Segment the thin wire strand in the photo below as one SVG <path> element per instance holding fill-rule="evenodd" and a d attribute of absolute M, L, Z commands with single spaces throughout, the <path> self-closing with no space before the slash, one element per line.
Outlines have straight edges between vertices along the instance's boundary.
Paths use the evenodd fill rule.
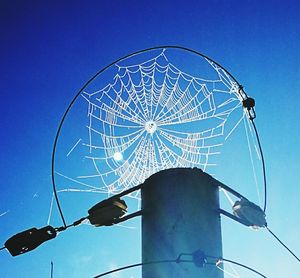
<path fill-rule="evenodd" d="M 4 246 L 0 248 L 0 252 L 1 251 L 7 248 Z"/>
<path fill-rule="evenodd" d="M 255 140 L 253 135 L 250 121 L 248 119 L 244 118 L 244 124 L 245 132 L 247 140 L 249 154 L 251 163 L 253 176 L 255 184 L 258 197 L 259 205 L 262 206 L 262 202 L 261 195 L 259 189 L 258 181 L 257 177 L 256 168 L 255 170 L 253 155 L 250 142 L 250 139 L 249 132 L 252 136 L 252 141 Z M 249 131 L 248 133 L 248 129 L 249 127 Z"/>
<path fill-rule="evenodd" d="M 299 263 L 300 261 L 299 257 L 297 257 L 295 253 L 288 248 L 273 232 L 267 227 L 266 228 L 273 237 L 286 249 L 287 249 L 288 252 L 298 260 Z"/>
<path fill-rule="evenodd" d="M 230 263 L 229 264 L 229 265 L 232 270 L 236 275 L 237 276 L 239 277 L 237 278 L 240 278 L 240 275 L 234 267 L 234 265 Z"/>
<path fill-rule="evenodd" d="M 263 211 L 266 212 L 267 200 L 267 185 L 266 170 L 264 158 L 263 152 L 258 131 L 255 124 L 254 119 L 250 119 L 252 123 L 255 133 L 259 149 L 260 155 L 261 155 L 262 165 L 263 176 L 264 186 L 264 202 Z"/>
<path fill-rule="evenodd" d="M 267 276 L 266 276 L 252 268 L 243 264 L 239 263 L 235 261 L 230 260 L 228 259 L 220 258 L 221 261 L 229 262 L 230 263 L 240 266 L 249 270 L 261 276 L 262 277 L 267 278 Z"/>
<path fill-rule="evenodd" d="M 227 199 L 231 205 L 232 207 L 234 204 L 234 202 L 232 198 L 231 198 L 226 190 L 220 187 L 220 191 L 222 191 Z"/>
<path fill-rule="evenodd" d="M 219 266 L 219 263 L 216 263 L 216 267 L 220 270 L 225 274 L 231 277 L 236 278 L 240 278 L 240 276 L 236 274 L 232 274 L 232 273 Z"/>

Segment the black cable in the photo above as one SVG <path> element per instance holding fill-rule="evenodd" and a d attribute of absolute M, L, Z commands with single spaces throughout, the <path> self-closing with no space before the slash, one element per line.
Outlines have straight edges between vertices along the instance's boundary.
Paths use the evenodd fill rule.
<path fill-rule="evenodd" d="M 135 264 L 130 265 L 116 269 L 100 274 L 94 277 L 95 278 L 103 277 L 103 276 L 116 272 L 127 269 L 144 265 L 156 264 L 163 263 L 177 263 L 181 262 L 176 259 L 174 260 L 168 260 L 154 261 L 141 263 Z M 192 262 L 191 260 L 190 262 Z"/>
<path fill-rule="evenodd" d="M 220 257 L 212 256 L 208 256 L 200 249 L 192 253 L 182 253 L 174 260 L 165 260 L 153 261 L 141 263 L 134 264 L 118 268 L 98 275 L 93 278 L 97 278 L 102 277 L 104 276 L 112 273 L 131 268 L 139 266 L 154 264 L 165 263 L 179 263 L 184 262 L 193 263 L 197 266 L 203 267 L 205 265 L 211 265 L 218 266 L 218 263 L 223 261 L 231 263 L 247 269 L 259 275 L 264 278 L 268 278 L 266 276 L 252 268 L 241 263 L 231 260 Z M 192 256 L 192 260 L 182 260 L 181 257 L 184 256 Z M 208 258 L 212 259 L 217 261 L 213 263 L 207 261 L 207 257 Z M 201 264 L 199 265 L 198 259 L 199 260 L 200 259 L 201 260 Z M 200 258 L 199 256 L 198 254 L 200 254 Z"/>
<path fill-rule="evenodd" d="M 266 212 L 267 200 L 267 185 L 266 170 L 264 158 L 263 152 L 261 144 L 259 135 L 255 124 L 254 119 L 250 119 L 254 129 L 256 137 L 262 162 L 263 179 L 264 181 L 264 202 L 263 211 Z"/>
<path fill-rule="evenodd" d="M 1 251 L 7 248 L 4 246 L 0 248 L 0 252 Z"/>
<path fill-rule="evenodd" d="M 59 201 L 57 194 L 57 191 L 55 190 L 53 190 L 56 202 L 59 212 L 60 215 L 63 223 L 64 227 L 67 228 L 67 225 L 62 211 Z M 51 183 L 54 184 L 54 182 Z"/>
<path fill-rule="evenodd" d="M 56 232 L 61 232 L 67 230 L 69 228 L 75 226 L 73 227 L 80 225 L 83 221 L 87 219 L 87 217 L 83 217 L 76 221 L 71 224 L 64 226 L 56 228 L 55 227 Z"/>
<path fill-rule="evenodd" d="M 300 261 L 299 256 L 298 258 L 295 254 L 295 253 L 290 250 L 277 236 L 267 227 L 266 228 L 269 232 L 282 246 L 287 249 L 288 252 L 298 260 L 299 263 Z"/>
<path fill-rule="evenodd" d="M 191 263 L 194 261 L 192 260 L 181 260 L 179 259 L 180 255 L 177 259 L 173 260 L 167 260 L 155 261 L 140 263 L 129 265 L 122 267 L 103 273 L 100 274 L 92 278 L 97 278 L 101 277 L 120 271 L 127 269 L 145 265 L 155 264 L 164 263 L 180 263 L 182 262 Z M 219 261 L 222 261 L 231 263 L 247 269 L 259 275 L 264 278 L 267 278 L 267 276 L 263 275 L 263 274 L 250 267 L 232 260 L 227 259 L 219 257 L 209 256 L 206 257 L 209 258 L 217 259 L 219 263 Z M 217 263 L 211 263 L 207 262 L 204 264 L 211 265 L 217 266 Z"/>
<path fill-rule="evenodd" d="M 97 278 L 102 277 L 109 274 L 120 271 L 127 269 L 136 267 L 144 265 L 154 264 L 163 263 L 179 263 L 183 262 L 188 263 L 193 263 L 193 261 L 191 260 L 182 260 L 178 261 L 176 258 L 176 260 L 172 260 L 156 261 L 142 263 L 134 264 L 123 267 L 106 272 L 98 275 L 92 278 Z M 212 265 L 216 265 L 213 263 L 207 263 L 205 264 Z"/>

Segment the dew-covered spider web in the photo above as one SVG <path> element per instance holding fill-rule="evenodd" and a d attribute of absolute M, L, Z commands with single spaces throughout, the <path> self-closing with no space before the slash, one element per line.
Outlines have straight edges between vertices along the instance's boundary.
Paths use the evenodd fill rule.
<path fill-rule="evenodd" d="M 183 167 L 196 167 L 213 174 L 224 142 L 247 117 L 242 105 L 242 98 L 239 86 L 226 71 L 208 58 L 178 52 L 168 49 L 159 49 L 124 59 L 114 64 L 91 81 L 80 93 L 65 122 L 60 137 L 64 138 L 63 143 L 58 142 L 59 148 L 57 158 L 56 176 L 69 184 L 65 188 L 60 187 L 59 191 L 93 192 L 115 194 L 142 183 L 151 175 L 165 169 Z M 138 193 L 132 193 L 131 197 L 139 197 Z"/>
<path fill-rule="evenodd" d="M 197 167 L 210 174 L 256 203 L 259 198 L 258 182 L 261 178 L 257 170 L 261 167 L 260 158 L 254 131 L 247 111 L 243 106 L 244 92 L 234 78 L 223 68 L 207 57 L 184 50 L 167 47 L 143 51 L 130 55 L 111 64 L 90 79 L 75 97 L 64 115 L 59 130 L 54 159 L 55 164 L 53 170 L 56 188 L 64 213 L 67 217 L 67 223 L 82 218 L 90 208 L 101 200 L 142 183 L 153 174 L 165 169 L 184 167 L 189 168 Z M 139 231 L 140 219 L 136 217 L 125 223 L 120 230 L 121 236 L 114 233 L 117 229 L 102 229 L 100 234 L 108 232 L 105 238 L 113 238 L 110 242 L 101 242 L 100 259 L 108 257 L 102 253 L 101 249 L 121 251 L 120 246 L 130 243 L 126 250 L 127 257 L 134 258 L 139 261 L 142 254 L 131 243 L 141 236 Z M 220 207 L 230 212 L 237 197 L 221 189 L 220 200 Z M 135 212 L 140 204 L 140 191 L 135 191 L 127 198 L 128 214 Z M 226 277 L 243 277 L 243 270 L 236 271 L 231 264 L 216 264 Z M 53 214 L 54 194 L 53 194 L 47 224 L 60 220 L 57 215 Z M 221 232 L 233 234 L 230 223 L 223 222 Z M 227 246 L 224 241 L 224 250 L 231 250 L 232 246 Z M 92 231 L 86 238 L 94 238 Z M 115 245 L 118 239 L 123 240 Z M 135 276 L 141 276 L 140 271 Z"/>

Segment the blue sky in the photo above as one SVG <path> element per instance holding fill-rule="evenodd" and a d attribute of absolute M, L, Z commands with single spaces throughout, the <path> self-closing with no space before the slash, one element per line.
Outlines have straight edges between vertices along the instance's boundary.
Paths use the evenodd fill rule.
<path fill-rule="evenodd" d="M 298 236 L 300 228 L 299 203 L 300 191 L 298 181 L 300 177 L 299 156 L 299 100 L 297 96 L 300 88 L 300 60 L 298 51 L 300 47 L 299 6 L 296 1 L 195 1 L 116 1 L 112 3 L 101 1 L 49 1 L 0 1 L 1 51 L 1 142 L 0 147 L 1 153 L 0 242 L 5 242 L 11 235 L 31 227 L 41 227 L 46 225 L 51 198 L 51 155 L 53 142 L 60 119 L 73 97 L 88 79 L 99 70 L 113 61 L 131 52 L 158 45 L 182 45 L 196 50 L 212 58 L 226 68 L 244 86 L 247 93 L 256 99 L 257 124 L 265 153 L 268 181 L 268 200 L 267 217 L 270 228 L 299 255 L 300 251 Z M 116 227 L 97 229 L 84 225 L 61 234 L 58 238 L 25 255 L 13 258 L 5 251 L 0 251 L 1 277 L 48 277 L 50 270 L 50 260 L 54 261 L 56 277 L 90 277 L 116 266 L 139 262 L 139 229 Z M 226 219 L 222 220 L 224 256 L 249 264 L 269 277 L 281 278 L 287 276 L 296 277 L 300 271 L 299 263 L 286 252 L 265 230 L 253 231 Z M 84 216 L 88 208 L 78 203 L 78 197 L 67 193 L 61 200 L 81 206 Z M 229 142 L 238 151 L 242 143 L 236 138 Z M 54 209 L 53 226 L 60 225 L 58 214 Z M 226 183 L 235 184 L 242 179 L 235 175 L 232 181 L 228 179 Z M 138 227 L 138 221 L 132 221 L 125 225 Z M 89 196 L 90 203 L 95 202 L 99 196 Z M 248 274 L 238 270 L 243 277 L 253 277 Z M 130 277 L 131 272 L 124 273 L 122 277 Z M 241 190 L 247 193 L 248 189 L 241 186 Z M 69 213 L 68 222 L 74 220 Z M 246 167 L 241 173 L 248 173 Z"/>

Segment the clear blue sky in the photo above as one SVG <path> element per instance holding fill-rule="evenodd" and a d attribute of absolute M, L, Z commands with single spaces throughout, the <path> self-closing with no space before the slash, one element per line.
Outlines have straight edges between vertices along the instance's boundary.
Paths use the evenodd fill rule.
<path fill-rule="evenodd" d="M 51 155 L 53 142 L 60 119 L 73 97 L 86 81 L 100 69 L 116 59 L 134 51 L 158 45 L 182 45 L 196 50 L 209 56 L 224 66 L 244 86 L 247 93 L 256 99 L 257 124 L 265 153 L 269 189 L 267 217 L 270 228 L 299 255 L 300 208 L 299 119 L 300 115 L 298 94 L 300 89 L 300 10 L 298 1 L 125 1 L 27 1 L 4 0 L 0 2 L 1 54 L 1 97 L 0 106 L 1 140 L 0 149 L 1 153 L 0 236 L 1 244 L 13 234 L 31 227 L 41 227 L 46 225 L 52 192 L 51 183 Z M 56 239 L 25 255 L 13 258 L 5 251 L 0 252 L 1 277 L 49 277 L 51 259 L 55 265 L 55 277 L 90 277 L 114 267 L 139 262 L 140 258 L 139 243 L 140 239 L 139 230 L 119 227 L 95 228 L 85 225 L 59 235 Z M 270 277 L 278 278 L 299 276 L 300 266 L 265 230 L 253 231 L 224 218 L 223 223 L 224 256 L 248 264 Z M 79 206 L 78 197 L 70 194 L 62 198 Z M 136 272 L 125 272 L 116 277 L 137 277 Z M 60 225 L 58 214 L 54 210 L 53 226 Z M 232 144 L 238 150 L 243 143 L 233 139 Z M 138 223 L 129 222 L 125 225 L 138 227 Z M 243 277 L 257 277 L 246 272 Z M 82 215 L 86 214 L 87 207 L 82 207 Z M 97 196 L 91 196 L 91 201 L 96 202 Z M 68 222 L 75 220 L 69 213 Z M 247 193 L 247 189 L 240 186 L 241 190 Z"/>

